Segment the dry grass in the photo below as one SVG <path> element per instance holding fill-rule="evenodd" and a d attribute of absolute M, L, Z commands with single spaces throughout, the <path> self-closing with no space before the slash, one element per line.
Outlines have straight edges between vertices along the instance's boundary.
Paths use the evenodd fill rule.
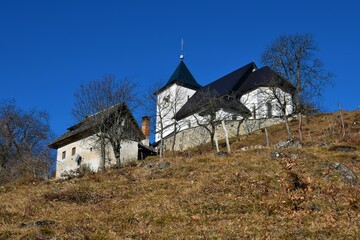
<path fill-rule="evenodd" d="M 306 120 L 304 126 L 305 148 L 281 150 L 287 157 L 280 159 L 270 158 L 271 148 L 256 149 L 241 151 L 241 147 L 265 143 L 265 134 L 261 132 L 247 136 L 232 145 L 233 152 L 231 156 L 221 157 L 211 153 L 199 155 L 190 152 L 184 153 L 175 158 L 146 160 L 135 166 L 128 166 L 118 170 L 110 170 L 103 174 L 93 174 L 65 181 L 57 180 L 38 182 L 22 182 L 0 188 L 0 239 L 307 239 L 360 239 L 360 193 L 359 186 L 351 186 L 343 182 L 341 176 L 334 175 L 329 179 L 323 179 L 328 170 L 323 166 L 326 161 L 343 163 L 360 176 L 360 150 L 353 152 L 339 152 L 329 151 L 329 147 L 318 147 L 319 143 L 329 142 L 333 145 L 350 145 L 360 148 L 359 135 L 360 111 L 344 113 L 347 126 L 346 136 L 342 139 L 337 114 L 323 114 Z M 283 125 L 269 128 L 271 142 L 275 143 L 286 136 Z M 171 163 L 167 168 L 158 169 L 155 164 L 167 161 Z M 150 161 L 153 167 L 148 168 Z"/>

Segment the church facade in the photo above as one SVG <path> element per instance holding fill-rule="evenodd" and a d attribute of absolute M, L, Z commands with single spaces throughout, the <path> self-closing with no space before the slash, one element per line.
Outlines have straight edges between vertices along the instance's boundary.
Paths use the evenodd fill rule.
<path fill-rule="evenodd" d="M 184 150 L 210 141 L 210 135 L 204 126 L 216 123 L 216 138 L 222 139 L 224 133 L 220 123 L 225 121 L 230 137 L 235 136 L 238 132 L 245 133 L 280 122 L 284 115 L 290 115 L 294 112 L 292 99 L 295 89 L 292 84 L 277 74 L 269 67 L 258 68 L 254 62 L 249 63 L 222 77 L 204 86 L 199 85 L 185 64 L 182 58 L 179 64 L 167 83 L 156 92 L 157 98 L 156 132 L 155 139 L 156 143 L 167 150 L 174 144 L 176 150 Z M 241 120 L 242 125 L 239 131 L 237 126 Z"/>

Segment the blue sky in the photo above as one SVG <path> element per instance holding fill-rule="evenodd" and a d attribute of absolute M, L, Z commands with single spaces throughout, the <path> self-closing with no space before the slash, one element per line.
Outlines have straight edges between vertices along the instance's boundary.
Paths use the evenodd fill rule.
<path fill-rule="evenodd" d="M 113 74 L 120 78 L 129 77 L 140 84 L 140 94 L 159 81 L 167 81 L 179 62 L 180 40 L 184 38 L 185 62 L 199 83 L 204 85 L 252 61 L 261 66 L 260 57 L 266 46 L 281 34 L 298 33 L 312 33 L 320 49 L 318 56 L 323 62 L 326 69 L 334 73 L 333 84 L 326 89 L 322 98 L 322 104 L 327 111 L 335 111 L 339 103 L 347 110 L 357 109 L 360 104 L 359 92 L 360 88 L 359 64 L 360 48 L 360 3 L 356 1 L 198 1 L 148 1 L 36 0 L 0 0 L 0 99 L 15 99 L 20 107 L 26 109 L 35 107 L 49 112 L 51 119 L 51 126 L 57 136 L 74 122 L 71 112 L 74 102 L 73 94 L 80 84 L 90 80 L 97 79 L 106 74 Z M 145 113 L 137 113 L 138 120 Z"/>

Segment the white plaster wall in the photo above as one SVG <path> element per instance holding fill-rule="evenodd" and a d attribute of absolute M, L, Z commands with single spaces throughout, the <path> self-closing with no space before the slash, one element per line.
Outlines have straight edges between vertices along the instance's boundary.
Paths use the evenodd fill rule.
<path fill-rule="evenodd" d="M 76 158 L 79 154 L 82 158 L 82 164 L 88 164 L 92 170 L 97 171 L 99 167 L 100 159 L 100 154 L 96 147 L 91 147 L 93 144 L 92 137 L 89 137 L 82 140 L 79 140 L 64 146 L 58 149 L 57 150 L 56 177 L 60 177 L 62 173 L 67 172 L 71 170 L 75 170 L 78 166 L 76 162 Z M 76 153 L 72 157 L 72 148 L 76 146 Z M 62 159 L 62 154 L 65 150 L 66 154 L 66 158 Z"/>
<path fill-rule="evenodd" d="M 120 154 L 120 158 L 122 162 L 125 162 L 134 161 L 138 159 L 138 143 L 134 141 L 123 141 L 121 145 Z M 115 158 L 116 157 L 112 158 L 115 159 Z M 113 154 L 113 151 L 112 152 Z"/>
<path fill-rule="evenodd" d="M 266 103 L 270 102 L 272 106 L 272 116 L 277 117 L 281 117 L 281 109 L 276 99 L 275 101 L 273 91 L 267 87 L 260 87 L 241 96 L 240 101 L 252 112 L 252 116 L 248 119 L 264 119 L 268 117 L 267 115 L 268 109 Z M 176 96 L 176 92 L 180 94 L 177 96 L 185 96 L 187 97 L 178 97 L 183 100 L 178 102 L 176 109 L 178 110 L 185 104 L 188 99 L 188 95 L 190 98 L 196 91 L 189 89 L 174 84 L 158 95 L 158 101 L 161 101 L 165 97 L 169 95 L 172 97 Z M 197 118 L 200 122 L 207 122 L 204 118 L 196 114 L 196 117 L 190 116 L 178 122 L 178 131 L 181 131 L 198 126 L 196 119 Z M 170 112 L 164 120 L 164 126 L 171 126 L 163 130 L 164 138 L 174 131 L 173 125 L 174 121 L 172 118 L 174 115 L 174 111 L 165 108 L 163 113 Z M 276 95 L 283 99 L 284 94 L 286 101 L 286 115 L 292 114 L 293 110 L 291 94 L 283 91 L 279 88 L 276 88 Z M 217 119 L 234 120 L 233 113 L 221 110 L 217 112 Z M 158 114 L 157 116 L 157 122 L 156 129 L 158 133 L 160 128 Z M 156 133 L 156 141 L 160 140 L 160 134 Z M 236 116 L 236 120 L 242 119 L 242 116 Z M 159 107 L 156 111 L 159 112 Z"/>
<path fill-rule="evenodd" d="M 161 120 L 163 124 L 164 128 L 163 135 L 165 137 L 173 132 L 174 128 L 173 124 L 175 123 L 173 119 L 174 115 L 188 100 L 196 91 L 192 89 L 187 88 L 180 86 L 175 83 L 170 86 L 162 92 L 158 94 L 157 99 L 157 107 L 156 126 L 156 130 L 155 141 L 159 141 L 160 139 Z M 188 124 L 186 120 L 179 121 L 180 128 L 185 129 Z M 164 97 L 170 96 L 168 105 L 164 101 Z M 162 116 L 162 119 L 159 117 Z"/>
<path fill-rule="evenodd" d="M 93 136 L 80 140 L 76 141 L 60 148 L 57 151 L 56 177 L 59 178 L 63 172 L 68 172 L 71 170 L 76 170 L 79 166 L 77 165 L 76 158 L 79 154 L 82 158 L 81 165 L 87 165 L 94 171 L 98 171 L 100 165 L 101 155 L 99 147 L 94 146 Z M 120 154 L 121 162 L 125 162 L 137 160 L 138 156 L 138 143 L 135 141 L 123 141 L 121 145 Z M 106 151 L 107 166 L 115 164 L 116 162 L 112 146 L 108 143 L 106 147 Z M 75 155 L 72 155 L 72 148 L 76 146 L 76 151 Z M 66 155 L 65 159 L 62 159 L 62 155 L 63 151 L 66 151 Z"/>
<path fill-rule="evenodd" d="M 246 94 L 242 95 L 240 99 L 241 103 L 242 103 L 251 111 L 252 115 L 250 118 L 250 119 L 254 119 L 254 115 L 255 117 L 258 113 L 257 112 L 258 105 L 259 107 L 258 98 L 259 90 L 257 89 L 254 90 Z M 255 116 L 254 113 L 254 109 L 255 111 Z"/>
<path fill-rule="evenodd" d="M 272 116 L 276 117 L 280 117 L 282 115 L 280 106 L 285 103 L 281 100 L 281 105 L 275 98 L 275 94 L 279 99 L 283 99 L 285 95 L 286 109 L 286 114 L 288 115 L 292 114 L 293 110 L 292 98 L 291 94 L 285 92 L 279 88 L 276 88 L 275 92 L 271 89 L 267 87 L 260 87 L 248 93 L 243 95 L 240 100 L 252 113 L 252 117 L 249 119 L 254 119 L 254 109 L 256 118 L 257 119 L 267 118 L 267 114 L 268 110 L 266 103 L 270 102 L 272 106 Z"/>

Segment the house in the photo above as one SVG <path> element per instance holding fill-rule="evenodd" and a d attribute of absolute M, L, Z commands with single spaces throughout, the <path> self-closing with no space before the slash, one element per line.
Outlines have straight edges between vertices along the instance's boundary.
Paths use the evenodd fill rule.
<path fill-rule="evenodd" d="M 87 117 L 75 125 L 67 129 L 67 131 L 51 143 L 49 147 L 57 150 L 56 173 L 56 177 L 61 177 L 61 175 L 72 170 L 75 170 L 81 166 L 86 165 L 94 171 L 98 170 L 100 166 L 100 162 L 102 158 L 102 152 L 105 156 L 105 161 L 107 166 L 114 165 L 116 161 L 114 150 L 109 140 L 105 144 L 104 151 L 101 151 L 98 129 L 98 125 L 106 122 L 105 127 L 110 128 L 114 126 L 114 121 L 111 121 L 116 113 L 121 112 L 122 116 L 120 126 L 115 126 L 117 132 L 124 130 L 124 135 L 121 141 L 120 154 L 120 158 L 122 162 L 126 162 L 145 158 L 147 156 L 155 154 L 152 148 L 149 144 L 150 130 L 150 119 L 147 115 L 142 118 L 142 128 L 139 127 L 134 117 L 125 103 L 120 103 L 99 113 Z M 99 118 L 102 121 L 98 122 Z"/>
<path fill-rule="evenodd" d="M 277 74 L 268 65 L 259 69 L 253 61 L 220 78 L 204 86 L 199 85 L 181 58 L 180 63 L 166 84 L 156 92 L 157 98 L 156 140 L 159 144 L 162 138 L 164 148 L 169 149 L 169 146 L 175 144 L 175 150 L 182 150 L 210 141 L 208 134 L 199 128 L 200 122 L 207 124 L 205 120 L 210 113 L 211 107 L 215 119 L 221 120 L 225 120 L 231 137 L 235 135 L 237 130 L 235 124 L 241 120 L 245 120 L 242 131 L 244 133 L 246 127 L 253 130 L 280 122 L 283 116 L 291 115 L 293 111 L 292 97 L 295 90 L 294 86 Z M 223 138 L 221 130 L 217 130 L 218 139 Z"/>

